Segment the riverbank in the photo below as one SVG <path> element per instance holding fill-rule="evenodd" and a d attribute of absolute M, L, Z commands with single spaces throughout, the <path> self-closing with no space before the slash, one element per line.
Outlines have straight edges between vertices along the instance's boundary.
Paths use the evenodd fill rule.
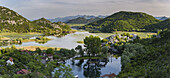
<path fill-rule="evenodd" d="M 54 47 L 50 47 L 40 46 L 25 46 L 23 47 L 17 47 L 17 49 L 21 49 L 34 51 L 37 49 L 35 48 L 40 48 L 42 50 L 47 50 L 48 48 L 52 48 L 57 50 L 58 52 L 61 48 Z"/>
<path fill-rule="evenodd" d="M 118 32 L 110 33 L 91 33 L 93 34 L 101 37 L 104 38 L 108 37 L 115 34 L 121 34 L 126 33 L 139 35 L 138 36 L 143 39 L 147 38 L 151 38 L 151 35 L 157 35 L 157 33 L 149 32 L 128 32 L 120 31 L 116 31 Z"/>
<path fill-rule="evenodd" d="M 28 38 L 36 36 L 42 36 L 44 34 L 35 32 L 25 33 L 18 33 L 12 32 L 10 33 L 0 33 L 0 37 L 4 37 L 8 39 L 22 38 Z"/>

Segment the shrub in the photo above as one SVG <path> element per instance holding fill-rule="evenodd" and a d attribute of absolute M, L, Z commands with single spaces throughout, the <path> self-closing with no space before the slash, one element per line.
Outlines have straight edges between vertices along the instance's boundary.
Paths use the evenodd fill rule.
<path fill-rule="evenodd" d="M 102 42 L 107 42 L 109 40 L 107 39 L 103 39 Z"/>
<path fill-rule="evenodd" d="M 52 48 L 48 48 L 46 51 L 47 54 L 54 54 L 54 50 Z"/>

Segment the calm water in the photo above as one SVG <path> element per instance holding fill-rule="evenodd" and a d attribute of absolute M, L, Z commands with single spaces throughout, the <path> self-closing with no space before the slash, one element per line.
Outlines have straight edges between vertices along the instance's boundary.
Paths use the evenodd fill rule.
<path fill-rule="evenodd" d="M 88 60 L 75 60 L 73 61 L 70 59 L 66 61 L 66 65 L 70 65 L 70 67 L 71 67 L 74 74 L 74 75 L 78 75 L 79 78 L 87 78 L 85 77 L 94 78 L 99 77 L 106 74 L 115 73 L 117 75 L 121 70 L 121 58 L 115 59 L 117 58 L 112 57 L 108 57 L 107 60 L 101 61 L 103 62 L 98 62 L 98 64 L 87 64 Z M 29 46 L 43 46 L 52 47 L 65 48 L 70 49 L 74 48 L 78 45 L 84 45 L 82 44 L 77 43 L 77 41 L 83 41 L 83 39 L 87 36 L 93 35 L 91 33 L 87 32 L 77 32 L 75 33 L 69 34 L 65 36 L 60 38 L 52 36 L 48 36 L 48 38 L 54 39 L 52 40 L 51 40 L 44 44 L 40 44 L 35 42 L 29 42 L 23 43 L 20 45 L 14 45 L 18 47 Z M 5 47 L 11 47 L 9 46 L 2 46 Z M 33 40 L 36 37 L 32 37 Z"/>
<path fill-rule="evenodd" d="M 87 36 L 93 35 L 91 33 L 87 32 L 74 32 L 76 33 L 69 34 L 63 37 L 59 38 L 60 37 L 48 36 L 48 38 L 54 39 L 52 40 L 51 40 L 44 44 L 40 44 L 35 42 L 30 42 L 22 43 L 20 46 L 19 44 L 15 45 L 16 47 L 31 46 L 40 46 L 53 47 L 64 48 L 71 49 L 77 47 L 77 45 L 84 45 L 82 44 L 77 43 L 77 41 L 83 41 L 83 39 Z M 4 47 L 11 47 L 9 46 L 1 46 Z M 35 37 L 31 38 L 32 39 Z"/>
<path fill-rule="evenodd" d="M 67 60 L 65 65 L 68 66 L 69 64 L 72 69 L 72 73 L 73 71 L 74 75 L 78 75 L 79 78 L 97 78 L 103 75 L 108 74 L 115 73 L 117 76 L 121 70 L 121 59 L 120 57 L 116 59 L 116 58 L 109 56 L 111 57 L 109 57 L 106 59 L 102 61 L 98 62 L 98 64 L 90 64 L 86 63 L 89 61 L 87 60 L 76 60 L 72 61 L 72 59 L 68 60 Z"/>

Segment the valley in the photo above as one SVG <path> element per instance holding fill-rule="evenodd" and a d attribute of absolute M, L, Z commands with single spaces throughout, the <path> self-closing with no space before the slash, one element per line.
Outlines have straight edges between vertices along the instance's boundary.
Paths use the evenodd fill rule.
<path fill-rule="evenodd" d="M 169 70 L 170 69 L 169 65 L 170 59 L 169 54 L 170 48 L 170 18 L 156 18 L 146 13 L 140 12 L 119 11 L 109 16 L 73 16 L 62 18 L 51 19 L 47 19 L 43 17 L 39 19 L 32 21 L 29 20 L 14 11 L 0 5 L 0 78 L 65 78 L 103 78 L 107 77 L 114 78 L 166 78 L 170 77 Z"/>

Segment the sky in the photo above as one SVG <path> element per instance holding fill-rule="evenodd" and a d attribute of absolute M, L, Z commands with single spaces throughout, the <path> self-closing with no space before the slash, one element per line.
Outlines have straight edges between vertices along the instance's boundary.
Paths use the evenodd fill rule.
<path fill-rule="evenodd" d="M 42 17 L 48 18 L 49 19 L 59 17 L 71 16 L 78 15 L 110 15 L 117 12 L 122 11 L 127 11 L 140 12 L 144 12 L 154 16 L 165 16 L 170 17 L 170 0 L 0 0 L 0 6 L 4 6 L 13 10 L 17 12 L 28 19 L 32 20 L 41 18 Z"/>

